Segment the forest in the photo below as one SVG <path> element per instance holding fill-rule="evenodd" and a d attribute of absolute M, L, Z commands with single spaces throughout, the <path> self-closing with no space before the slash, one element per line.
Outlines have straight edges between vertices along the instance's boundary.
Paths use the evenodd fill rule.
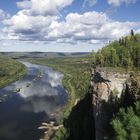
<path fill-rule="evenodd" d="M 110 122 L 111 126 L 112 130 L 113 128 L 112 134 L 113 134 L 112 138 L 115 140 L 140 140 L 140 81 L 133 78 L 131 78 L 131 86 L 127 86 L 125 92 L 126 93 L 123 93 L 121 98 L 113 103 L 114 105 L 111 107 L 115 110 L 113 110 L 113 115 Z M 111 139 L 110 137 L 109 140 Z"/>
<path fill-rule="evenodd" d="M 93 51 L 91 54 L 92 59 L 93 61 L 96 65 L 114 67 L 140 67 L 140 34 L 135 34 L 133 30 L 132 29 L 129 36 L 123 37 L 118 40 L 111 42 L 101 49 L 96 53 Z"/>
<path fill-rule="evenodd" d="M 134 34 L 133 30 L 132 29 L 129 36 L 123 37 L 118 40 L 111 42 L 97 52 L 92 52 L 90 56 L 94 65 L 102 67 L 108 67 L 108 71 L 109 70 L 111 69 L 117 72 L 119 67 L 122 71 L 124 67 L 128 71 L 124 71 L 130 74 L 130 78 L 126 80 L 126 85 L 125 92 L 123 92 L 120 98 L 114 97 L 112 96 L 106 107 L 104 109 L 108 110 L 110 114 L 108 122 L 108 125 L 103 127 L 107 127 L 109 132 L 105 131 L 104 139 L 111 140 L 140 140 L 140 87 L 140 71 L 139 73 L 140 65 L 140 34 Z"/>

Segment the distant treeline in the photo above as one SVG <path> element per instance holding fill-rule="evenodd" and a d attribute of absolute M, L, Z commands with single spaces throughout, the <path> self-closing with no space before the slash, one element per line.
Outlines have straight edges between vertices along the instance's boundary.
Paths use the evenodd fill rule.
<path fill-rule="evenodd" d="M 98 53 L 92 52 L 92 60 L 96 65 L 107 66 L 117 66 L 130 67 L 128 66 L 140 67 L 140 34 L 134 34 L 134 32 L 132 29 L 130 34 L 131 35 L 129 35 L 125 37 L 120 38 L 118 41 L 114 41 L 110 43 L 97 52 Z"/>

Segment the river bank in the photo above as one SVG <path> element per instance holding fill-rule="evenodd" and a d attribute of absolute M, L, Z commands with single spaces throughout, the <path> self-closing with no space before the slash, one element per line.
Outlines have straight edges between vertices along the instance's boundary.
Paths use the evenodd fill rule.
<path fill-rule="evenodd" d="M 65 119 L 67 119 L 72 111 L 73 107 L 76 106 L 77 103 L 84 98 L 88 90 L 90 82 L 90 72 L 89 65 L 86 60 L 88 59 L 86 58 L 53 58 L 51 59 L 42 59 L 32 60 L 31 58 L 31 62 L 44 65 L 51 67 L 55 70 L 57 70 L 63 73 L 64 75 L 63 79 L 62 81 L 63 85 L 68 92 L 68 101 L 66 105 L 63 109 L 63 116 L 60 121 L 59 123 L 60 125 L 63 124 Z M 66 135 L 68 135 L 68 133 L 65 127 L 62 127 L 57 131 L 52 139 L 54 140 L 63 139 L 64 136 L 66 139 Z"/>
<path fill-rule="evenodd" d="M 63 74 L 57 71 L 55 71 L 50 68 L 45 66 L 32 64 L 27 62 L 21 62 L 28 68 L 28 72 L 26 76 L 4 88 L 0 89 L 0 96 L 4 98 L 0 105 L 0 114 L 4 114 L 0 116 L 0 139 L 5 140 L 20 140 L 18 139 L 25 140 L 29 139 L 33 140 L 37 140 L 43 135 L 44 131 L 42 130 L 37 129 L 42 123 L 43 122 L 55 121 L 60 117 L 57 112 L 64 106 L 67 100 L 67 94 L 65 90 L 62 85 L 61 81 L 63 76 Z M 10 134 L 8 135 L 8 137 L 6 133 Z"/>
<path fill-rule="evenodd" d="M 17 81 L 18 80 L 27 74 L 27 69 L 25 65 L 17 61 L 10 58 L 8 58 L 4 56 L 1 56 L 0 54 L 0 88 L 2 88 L 8 85 L 13 82 Z"/>

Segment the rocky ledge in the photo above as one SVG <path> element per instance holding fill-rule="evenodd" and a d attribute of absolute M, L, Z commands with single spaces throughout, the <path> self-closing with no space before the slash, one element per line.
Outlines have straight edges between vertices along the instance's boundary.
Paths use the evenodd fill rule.
<path fill-rule="evenodd" d="M 103 125 L 106 123 L 105 120 L 107 118 L 108 114 L 109 113 L 105 111 L 104 108 L 105 103 L 108 103 L 114 92 L 115 91 L 117 95 L 115 96 L 118 98 L 120 98 L 124 90 L 125 90 L 124 87 L 126 88 L 126 82 L 129 77 L 129 74 L 123 74 L 111 72 L 104 71 L 103 69 L 99 68 L 95 68 L 90 71 L 92 72 L 91 79 L 91 83 L 93 98 L 92 100 L 93 104 L 93 113 L 95 124 L 95 130 L 96 140 L 101 140 L 103 139 L 103 135 L 102 134 L 104 130 L 103 129 Z"/>

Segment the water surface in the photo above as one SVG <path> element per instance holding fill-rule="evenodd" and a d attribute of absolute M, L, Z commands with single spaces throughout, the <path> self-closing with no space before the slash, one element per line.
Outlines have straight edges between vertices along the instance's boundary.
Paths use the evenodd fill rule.
<path fill-rule="evenodd" d="M 39 139 L 43 133 L 42 131 L 37 129 L 41 124 L 42 122 L 47 121 L 54 119 L 58 117 L 57 115 L 61 108 L 65 105 L 67 98 L 67 94 L 65 90 L 62 85 L 61 81 L 63 77 L 63 74 L 57 71 L 55 71 L 48 67 L 40 65 L 32 64 L 28 62 L 21 62 L 26 65 L 28 69 L 28 73 L 25 77 L 18 81 L 2 89 L 0 89 L 0 140 L 39 140 Z"/>

